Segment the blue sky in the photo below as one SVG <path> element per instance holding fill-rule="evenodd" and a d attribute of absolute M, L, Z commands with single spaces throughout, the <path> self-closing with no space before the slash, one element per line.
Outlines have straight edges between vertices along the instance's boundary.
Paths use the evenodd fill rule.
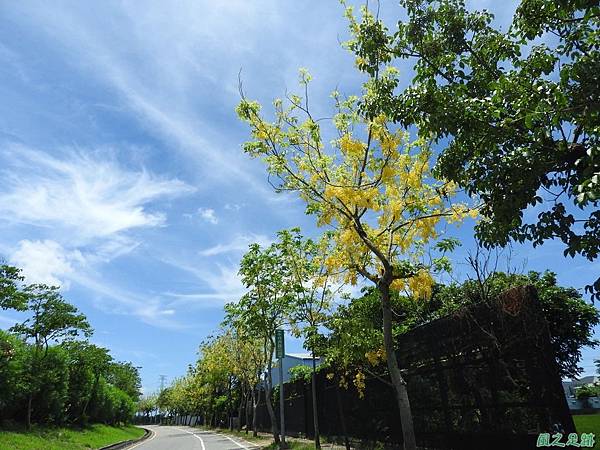
<path fill-rule="evenodd" d="M 317 115 L 328 116 L 328 93 L 335 88 L 344 93 L 356 93 L 361 80 L 352 66 L 353 58 L 337 44 L 347 36 L 342 7 L 335 1 L 230 0 L 223 2 L 192 0 L 179 2 L 135 1 L 75 2 L 3 2 L 0 8 L 0 149 L 0 256 L 24 269 L 29 281 L 61 284 L 65 296 L 87 315 L 96 331 L 93 342 L 109 347 L 116 357 L 141 365 L 145 392 L 157 389 L 160 373 L 170 379 L 184 373 L 188 363 L 194 362 L 199 342 L 219 327 L 224 302 L 238 299 L 243 290 L 237 275 L 237 264 L 249 242 L 268 243 L 279 229 L 300 225 L 307 234 L 316 233 L 312 218 L 304 216 L 304 206 L 295 196 L 274 194 L 267 182 L 262 164 L 245 156 L 240 148 L 248 133 L 233 111 L 239 100 L 237 75 L 241 68 L 246 94 L 264 103 L 295 89 L 298 67 L 308 67 L 314 78 L 311 96 Z M 599 263 L 563 259 L 561 246 L 552 242 L 539 249 L 515 248 L 514 261 L 527 261 L 527 269 L 557 271 L 561 283 L 581 288 L 599 272 Z M 455 257 L 458 263 L 473 241 L 469 224 L 459 232 L 466 245 Z M 0 312 L 0 327 L 9 327 L 19 317 L 10 312 Z M 504 9 L 496 11 L 500 23 L 505 25 L 513 10 L 502 1 Z M 583 366 L 591 374 L 595 352 L 586 351 Z M 383 14 L 396 17 L 396 2 L 384 2 Z M 489 9 L 493 2 L 470 2 Z M 288 348 L 298 350 L 298 342 L 292 342 Z"/>

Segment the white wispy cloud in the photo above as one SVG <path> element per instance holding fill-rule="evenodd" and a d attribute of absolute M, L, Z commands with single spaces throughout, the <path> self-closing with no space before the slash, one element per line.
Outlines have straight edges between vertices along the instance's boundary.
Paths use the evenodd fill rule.
<path fill-rule="evenodd" d="M 2 243 L 2 251 L 8 256 L 11 263 L 23 269 L 27 282 L 57 285 L 67 290 L 75 283 L 96 294 L 95 306 L 108 312 L 135 316 L 144 322 L 161 327 L 176 328 L 181 326 L 174 318 L 175 310 L 165 307 L 159 297 L 142 295 L 118 288 L 111 280 L 101 281 L 102 267 L 107 263 L 132 252 L 143 242 L 134 232 L 141 228 L 166 227 L 166 215 L 159 209 L 161 201 L 192 193 L 196 190 L 180 180 L 157 176 L 144 169 L 125 167 L 107 150 L 99 151 L 64 150 L 54 156 L 22 145 L 6 143 L 0 156 L 0 173 L 4 181 L 0 187 L 0 222 L 7 230 L 32 229 L 44 238 L 23 238 L 15 245 Z"/>
<path fill-rule="evenodd" d="M 171 292 L 166 292 L 163 294 L 168 303 L 169 306 L 175 308 L 185 308 L 186 311 L 189 311 L 190 307 L 201 309 L 214 309 L 221 310 L 225 303 L 238 300 L 243 293 L 208 293 L 190 294 Z"/>
<path fill-rule="evenodd" d="M 132 252 L 142 244 L 142 242 L 128 236 L 120 235 L 113 235 L 110 239 L 100 243 L 95 246 L 94 253 L 93 255 L 86 255 L 87 262 L 94 262 L 107 263 L 115 259 L 128 254 Z"/>
<path fill-rule="evenodd" d="M 193 305 L 199 307 L 222 307 L 225 303 L 238 300 L 246 291 L 245 287 L 238 272 L 239 268 L 237 264 L 232 264 L 214 263 L 204 267 L 173 260 L 163 260 L 163 262 L 183 271 L 187 272 L 195 276 L 197 280 L 197 288 L 192 289 L 185 293 L 169 291 L 164 293 L 163 295 L 172 299 L 174 305 L 182 304 Z"/>
<path fill-rule="evenodd" d="M 237 212 L 238 211 L 244 206 L 243 204 L 231 203 L 226 203 L 224 206 L 225 210 L 233 211 Z"/>
<path fill-rule="evenodd" d="M 200 251 L 199 254 L 205 257 L 218 255 L 226 253 L 241 252 L 248 250 L 249 245 L 253 243 L 257 243 L 262 246 L 269 246 L 273 241 L 266 236 L 261 234 L 251 234 L 236 234 L 231 241 L 224 243 L 220 243 Z"/>
<path fill-rule="evenodd" d="M 230 142 L 225 144 L 210 115 L 199 115 L 197 105 L 209 103 L 215 98 L 225 97 L 232 102 L 228 107 L 233 115 L 233 106 L 239 97 L 237 90 L 237 69 L 229 65 L 230 58 L 254 51 L 255 42 L 239 38 L 244 35 L 254 35 L 270 23 L 279 21 L 278 8 L 264 1 L 250 2 L 233 0 L 216 5 L 207 1 L 183 1 L 176 6 L 163 2 L 150 2 L 141 10 L 136 3 L 118 2 L 107 2 L 105 11 L 110 17 L 101 28 L 97 26 L 98 8 L 88 8 L 76 3 L 48 8 L 20 5 L 11 12 L 28 21 L 58 44 L 64 54 L 67 64 L 115 91 L 122 105 L 136 116 L 147 131 L 166 142 L 174 149 L 190 159 L 202 172 L 202 177 L 249 184 L 257 193 L 268 196 L 273 195 L 263 181 L 262 173 L 257 174 L 249 169 L 248 159 Z M 227 58 L 218 57 L 226 47 Z"/>
<path fill-rule="evenodd" d="M 238 273 L 239 268 L 237 264 L 227 264 L 217 263 L 209 267 L 196 269 L 191 269 L 192 273 L 198 277 L 208 289 L 208 292 L 226 296 L 240 296 L 245 292 L 245 288 Z"/>
<path fill-rule="evenodd" d="M 50 240 L 37 241 L 24 240 L 20 241 L 17 250 L 10 256 L 10 261 L 22 269 L 27 282 L 32 283 L 41 283 L 53 286 L 60 286 L 67 290 L 70 284 L 67 277 L 75 271 L 74 266 L 85 264 L 85 260 L 80 251 L 76 250 L 70 251 L 66 250 L 57 242 Z"/>
<path fill-rule="evenodd" d="M 192 192 L 192 188 L 179 180 L 160 178 L 144 170 L 136 171 L 125 169 L 109 159 L 88 153 L 68 152 L 62 159 L 19 145 L 5 145 L 5 168 L 0 171 L 4 181 L 0 191 L 0 214 L 9 221 L 42 226 L 61 227 L 74 234 L 72 238 L 86 239 L 110 236 L 133 228 L 161 226 L 165 223 L 165 214 L 148 210 L 147 204 L 160 198 L 177 196 Z"/>
<path fill-rule="evenodd" d="M 95 295 L 94 303 L 97 308 L 111 314 L 119 314 L 133 316 L 150 325 L 166 329 L 185 329 L 186 325 L 174 317 L 176 312 L 173 308 L 166 306 L 164 299 L 159 296 L 144 295 L 120 288 L 106 280 L 84 273 L 76 272 L 71 275 L 71 280 Z"/>
<path fill-rule="evenodd" d="M 205 221 L 215 225 L 218 223 L 218 219 L 215 213 L 215 210 L 211 208 L 199 208 L 198 211 L 199 216 Z"/>

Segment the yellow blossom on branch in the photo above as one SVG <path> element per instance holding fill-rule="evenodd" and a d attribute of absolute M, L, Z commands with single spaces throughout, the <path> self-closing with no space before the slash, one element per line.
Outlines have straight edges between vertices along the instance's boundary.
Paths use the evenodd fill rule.
<path fill-rule="evenodd" d="M 361 121 L 356 98 L 343 101 L 334 93 L 338 112 L 333 121 L 341 136 L 328 147 L 324 143 L 320 124 L 309 116 L 303 121 L 299 119 L 298 114 L 308 114 L 308 107 L 300 96 L 291 95 L 291 104 L 286 108 L 282 102 L 275 102 L 275 122 L 269 122 L 264 119 L 257 103 L 243 99 L 238 108 L 238 113 L 251 127 L 253 140 L 245 144 L 245 150 L 253 156 L 260 156 L 268 163 L 270 173 L 279 179 L 278 189 L 297 191 L 307 203 L 307 212 L 316 215 L 318 225 L 330 225 L 334 230 L 335 250 L 324 262 L 332 272 L 339 273 L 342 281 L 356 283 L 359 275 L 375 282 L 386 272 L 390 286 L 405 288 L 417 298 L 428 297 L 434 280 L 428 268 L 423 268 L 424 248 L 440 238 L 443 233 L 442 223 L 459 223 L 475 215 L 475 209 L 464 203 L 450 203 L 457 188 L 449 183 L 433 179 L 430 167 L 432 155 L 428 141 L 420 137 L 412 140 L 406 131 L 390 128 L 386 117 L 380 114 L 371 120 L 361 122 L 364 127 L 359 133 Z M 397 260 L 420 268 L 401 276 L 391 270 Z M 304 71 L 301 75 L 301 83 L 306 86 L 310 77 Z M 407 282 L 397 281 L 400 277 Z"/>

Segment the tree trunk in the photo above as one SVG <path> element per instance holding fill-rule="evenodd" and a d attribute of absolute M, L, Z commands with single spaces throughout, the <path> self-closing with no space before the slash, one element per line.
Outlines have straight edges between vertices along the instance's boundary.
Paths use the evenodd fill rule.
<path fill-rule="evenodd" d="M 350 450 L 350 445 L 348 436 L 346 423 L 345 416 L 341 399 L 339 381 L 336 385 L 336 396 L 339 418 L 340 416 L 340 421 L 344 438 L 344 441 L 346 450 Z"/>
<path fill-rule="evenodd" d="M 230 375 L 228 383 L 228 420 L 229 422 L 228 427 L 230 431 L 233 431 L 233 407 L 232 388 L 231 390 L 232 384 L 232 378 Z"/>
<path fill-rule="evenodd" d="M 97 387 L 99 383 L 99 375 L 96 375 L 93 386 L 92 390 L 89 395 L 88 395 L 84 404 L 80 418 L 80 424 L 85 425 L 87 425 L 87 419 L 85 418 L 89 404 L 93 395 L 96 393 Z"/>
<path fill-rule="evenodd" d="M 28 399 L 27 413 L 26 422 L 26 429 L 29 430 L 31 429 L 31 422 L 32 408 L 32 404 L 33 394 L 29 392 Z"/>
<path fill-rule="evenodd" d="M 317 396 L 316 387 L 316 363 L 315 359 L 314 350 L 312 352 L 312 379 L 311 381 L 312 399 L 313 419 L 314 431 L 315 449 L 321 449 L 320 440 L 319 426 L 318 413 Z"/>
<path fill-rule="evenodd" d="M 245 433 L 247 434 L 249 433 L 250 423 L 250 413 L 251 405 L 255 402 L 253 401 L 254 395 L 254 390 L 252 387 L 251 389 L 247 394 L 246 398 L 245 413 L 245 426 L 246 424 Z"/>
<path fill-rule="evenodd" d="M 392 314 L 390 298 L 390 283 L 385 283 L 383 280 L 378 283 L 378 288 L 381 294 L 383 322 L 384 345 L 386 353 L 388 369 L 395 392 L 400 414 L 404 445 L 404 450 L 416 450 L 416 441 L 414 429 L 412 413 L 408 396 L 406 382 L 402 376 L 398 364 L 394 347 L 392 331 Z"/>
<path fill-rule="evenodd" d="M 261 390 L 259 386 L 256 390 L 256 395 L 254 399 L 253 408 L 253 436 L 256 437 L 258 436 L 257 423 L 257 411 L 260 400 L 261 392 Z"/>
<path fill-rule="evenodd" d="M 273 407 L 273 403 L 271 397 L 272 390 L 269 382 L 269 386 L 265 390 L 265 402 L 267 405 L 267 411 L 269 414 L 269 419 L 271 419 L 271 432 L 273 435 L 273 439 L 277 445 L 279 443 L 279 428 L 277 425 L 277 417 L 275 417 L 275 410 Z M 271 375 L 268 376 L 271 378 Z"/>
<path fill-rule="evenodd" d="M 240 402 L 238 408 L 238 417 L 237 432 L 241 431 L 242 423 L 242 413 L 245 403 L 245 398 L 246 394 L 243 392 L 240 396 Z"/>
<path fill-rule="evenodd" d="M 271 431 L 273 435 L 274 442 L 279 445 L 280 439 L 278 429 L 278 425 L 275 413 L 272 402 L 271 393 L 272 395 L 272 363 L 273 362 L 269 361 L 268 366 L 267 381 L 267 385 L 265 391 L 265 395 L 267 410 L 270 418 L 271 424 Z"/>

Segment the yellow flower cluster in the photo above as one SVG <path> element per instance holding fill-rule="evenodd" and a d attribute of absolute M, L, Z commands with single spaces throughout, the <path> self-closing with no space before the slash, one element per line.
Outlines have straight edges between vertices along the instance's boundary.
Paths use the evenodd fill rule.
<path fill-rule="evenodd" d="M 339 386 L 345 389 L 348 389 L 348 382 L 346 378 L 346 376 L 345 374 L 340 376 Z"/>
<path fill-rule="evenodd" d="M 427 162 L 423 162 L 414 164 L 410 169 L 403 174 L 403 181 L 406 186 L 411 188 L 417 190 L 422 188 L 423 182 L 424 174 L 428 173 L 429 168 Z"/>
<path fill-rule="evenodd" d="M 364 155 L 365 145 L 361 142 L 357 140 L 352 139 L 349 134 L 344 134 L 340 140 L 340 147 L 343 152 L 347 155 L 352 158 L 359 158 Z"/>
<path fill-rule="evenodd" d="M 266 140 L 275 140 L 281 136 L 281 129 L 278 127 L 262 121 L 255 121 L 253 133 L 255 138 L 263 141 Z"/>
<path fill-rule="evenodd" d="M 360 57 L 358 57 L 355 59 L 355 63 L 356 67 L 360 67 L 367 64 L 367 62 L 364 58 Z"/>
<path fill-rule="evenodd" d="M 400 143 L 400 138 L 396 136 L 390 135 L 389 134 L 382 137 L 380 143 L 381 143 L 381 147 L 385 155 L 391 155 L 392 157 L 397 155 L 397 148 Z"/>
<path fill-rule="evenodd" d="M 379 140 L 382 134 L 384 134 L 387 132 L 386 127 L 387 118 L 386 118 L 385 114 L 380 114 L 373 119 L 370 124 L 370 127 L 373 138 L 377 139 Z"/>
<path fill-rule="evenodd" d="M 367 352 L 365 356 L 371 365 L 374 366 L 378 365 L 378 364 L 386 359 L 386 356 L 385 351 L 383 348 L 379 348 L 379 349 Z"/>
<path fill-rule="evenodd" d="M 386 184 L 393 182 L 397 172 L 390 164 L 386 164 L 383 168 L 381 172 L 381 178 L 383 183 Z"/>
<path fill-rule="evenodd" d="M 476 209 L 472 208 L 465 204 L 453 204 L 451 211 L 451 215 L 447 219 L 448 223 L 462 222 L 465 218 L 469 217 L 475 219 L 478 217 L 478 212 Z"/>
<path fill-rule="evenodd" d="M 367 208 L 376 210 L 380 208 L 377 199 L 378 192 L 376 188 L 370 188 L 366 189 L 346 187 L 334 186 L 329 185 L 325 188 L 324 197 L 329 200 L 336 198 L 345 205 L 350 208 L 358 207 L 361 208 Z"/>
<path fill-rule="evenodd" d="M 432 290 L 434 283 L 434 281 L 430 273 L 426 270 L 420 270 L 417 275 L 408 279 L 408 286 L 411 292 L 415 298 L 420 299 L 427 299 L 431 297 Z"/>
<path fill-rule="evenodd" d="M 390 286 L 391 289 L 395 291 L 401 291 L 405 289 L 406 287 L 406 280 L 404 279 L 397 279 L 393 280 Z"/>
<path fill-rule="evenodd" d="M 401 217 L 403 211 L 406 205 L 406 203 L 400 190 L 400 186 L 396 185 L 391 185 L 386 188 L 385 194 L 388 201 L 388 203 L 386 210 L 388 216 L 397 218 Z"/>
<path fill-rule="evenodd" d="M 357 389 L 360 399 L 364 398 L 365 391 L 366 387 L 365 380 L 365 375 L 360 371 L 358 371 L 354 378 L 353 383 Z"/>
<path fill-rule="evenodd" d="M 339 258 L 338 258 L 333 255 L 328 257 L 327 257 L 324 262 L 326 267 L 327 268 L 329 272 L 335 272 L 339 267 L 339 262 L 340 264 Z"/>
<path fill-rule="evenodd" d="M 355 269 L 350 269 L 346 270 L 341 274 L 339 274 L 341 268 L 342 269 L 347 268 L 348 258 L 346 252 L 341 251 L 333 254 L 329 256 L 325 259 L 325 266 L 330 274 L 338 273 L 338 277 L 337 275 L 336 278 L 344 283 L 352 285 L 356 285 L 358 281 L 358 275 Z M 355 253 L 359 253 L 359 250 L 356 250 Z"/>
<path fill-rule="evenodd" d="M 436 238 L 438 234 L 435 229 L 436 226 L 440 219 L 440 217 L 430 217 L 428 218 L 420 219 L 415 222 L 415 226 L 419 235 L 423 241 L 428 241 Z"/>

